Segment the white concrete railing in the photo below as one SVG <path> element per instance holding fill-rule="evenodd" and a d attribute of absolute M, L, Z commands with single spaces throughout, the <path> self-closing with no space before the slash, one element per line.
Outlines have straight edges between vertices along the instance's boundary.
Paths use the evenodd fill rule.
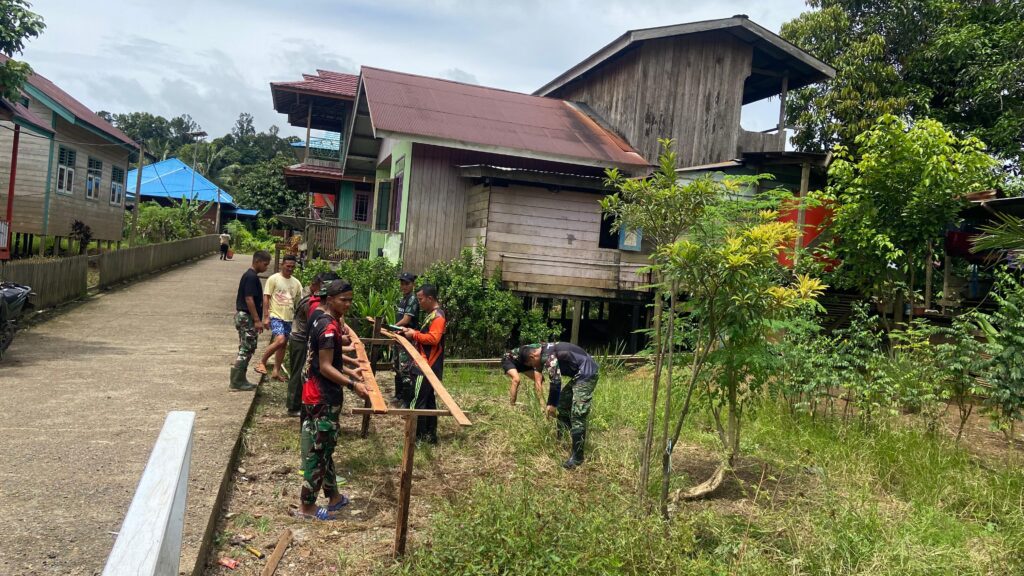
<path fill-rule="evenodd" d="M 168 415 L 148 461 L 102 574 L 106 576 L 178 576 L 179 564 L 192 446 L 195 412 L 171 411 Z"/>

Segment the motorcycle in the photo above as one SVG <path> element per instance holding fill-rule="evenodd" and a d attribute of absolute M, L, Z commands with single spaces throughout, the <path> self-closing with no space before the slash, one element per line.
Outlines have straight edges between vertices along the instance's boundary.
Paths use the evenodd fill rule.
<path fill-rule="evenodd" d="M 0 282 L 0 360 L 12 342 L 17 328 L 17 320 L 25 313 L 34 308 L 29 298 L 35 295 L 29 286 L 22 285 L 11 282 Z"/>

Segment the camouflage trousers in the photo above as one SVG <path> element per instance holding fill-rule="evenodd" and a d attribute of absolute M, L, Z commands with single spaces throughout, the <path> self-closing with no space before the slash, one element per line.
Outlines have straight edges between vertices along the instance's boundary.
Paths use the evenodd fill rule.
<path fill-rule="evenodd" d="M 570 432 L 572 436 L 581 435 L 585 436 L 587 428 L 587 421 L 590 410 L 593 394 L 598 381 L 598 375 L 594 375 L 587 377 L 574 379 L 561 389 L 557 408 L 558 422 L 559 427 Z"/>
<path fill-rule="evenodd" d="M 258 335 L 255 328 L 255 324 L 253 319 L 248 312 L 240 311 L 236 311 L 234 322 L 239 338 L 239 348 L 235 363 L 236 368 L 247 369 L 250 361 L 257 348 L 258 340 Z"/>
<path fill-rule="evenodd" d="M 399 399 L 411 404 L 415 393 L 415 380 L 414 376 L 410 374 L 410 356 L 403 350 L 394 348 L 393 361 L 395 377 L 395 398 Z"/>
<path fill-rule="evenodd" d="M 300 499 L 303 504 L 311 505 L 315 503 L 321 489 L 326 497 L 331 498 L 337 494 L 336 472 L 333 457 L 338 435 L 341 406 L 317 404 L 315 405 L 303 405 L 303 415 L 301 427 L 301 438 L 302 468 L 304 481 L 300 493 Z"/>

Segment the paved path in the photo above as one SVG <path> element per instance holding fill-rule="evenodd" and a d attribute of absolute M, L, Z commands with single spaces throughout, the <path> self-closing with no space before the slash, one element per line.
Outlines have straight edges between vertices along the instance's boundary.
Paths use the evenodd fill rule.
<path fill-rule="evenodd" d="M 238 279 L 247 267 L 248 258 L 225 263 L 212 256 L 100 296 L 19 334 L 0 366 L 0 574 L 99 574 L 168 410 L 191 410 L 197 412 L 181 571 L 190 574 L 229 460 L 254 394 L 228 390 L 229 367 L 238 345 L 231 318 Z"/>

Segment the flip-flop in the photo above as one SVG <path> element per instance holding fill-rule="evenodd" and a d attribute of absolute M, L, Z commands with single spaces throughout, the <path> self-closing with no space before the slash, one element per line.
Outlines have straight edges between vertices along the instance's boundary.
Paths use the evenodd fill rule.
<path fill-rule="evenodd" d="M 350 501 L 348 497 L 342 494 L 341 496 L 341 500 L 337 503 L 333 505 L 329 505 L 326 509 L 330 512 L 335 512 L 341 510 L 342 508 L 350 503 Z"/>
<path fill-rule="evenodd" d="M 301 512 L 301 510 L 297 510 L 292 514 L 299 519 L 325 521 L 332 521 L 337 519 L 327 507 L 318 507 L 316 512 L 312 515 Z"/>
<path fill-rule="evenodd" d="M 254 372 L 258 373 L 259 374 L 266 375 L 267 373 L 267 369 L 265 365 L 266 364 L 260 363 L 254 368 Z"/>
<path fill-rule="evenodd" d="M 280 382 L 288 382 L 287 378 L 279 374 L 279 375 L 273 377 L 273 380 Z"/>

